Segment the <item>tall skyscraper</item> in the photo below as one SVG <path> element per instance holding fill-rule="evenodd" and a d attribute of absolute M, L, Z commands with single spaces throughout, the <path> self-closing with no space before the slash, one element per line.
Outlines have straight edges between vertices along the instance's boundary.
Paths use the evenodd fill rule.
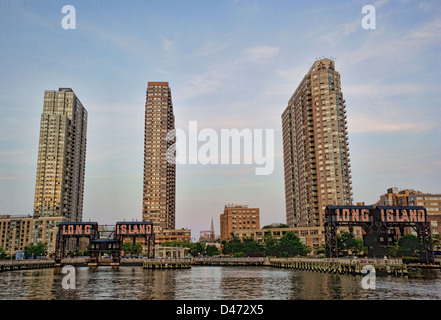
<path fill-rule="evenodd" d="M 175 177 L 176 173 L 175 154 L 170 147 L 175 143 L 176 139 L 174 137 L 167 139 L 167 134 L 175 129 L 175 120 L 173 112 L 173 108 L 171 92 L 168 82 L 149 82 L 146 94 L 145 117 L 144 168 L 143 199 L 143 204 L 142 217 L 143 221 L 152 221 L 154 226 L 155 233 L 160 234 L 165 230 L 175 229 Z"/>
<path fill-rule="evenodd" d="M 306 227 L 323 226 L 324 212 L 327 205 L 352 205 L 352 191 L 345 101 L 341 89 L 340 74 L 334 69 L 334 61 L 327 59 L 322 59 L 315 62 L 303 79 L 289 100 L 288 105 L 282 115 L 283 148 L 286 210 L 286 216 L 288 227 Z"/>
<path fill-rule="evenodd" d="M 34 206 L 34 218 L 59 217 L 64 221 L 78 222 L 82 221 L 85 168 L 87 135 L 87 121 L 88 113 L 73 91 L 68 88 L 61 88 L 57 91 L 45 91 L 43 112 L 41 118 L 37 169 Z"/>

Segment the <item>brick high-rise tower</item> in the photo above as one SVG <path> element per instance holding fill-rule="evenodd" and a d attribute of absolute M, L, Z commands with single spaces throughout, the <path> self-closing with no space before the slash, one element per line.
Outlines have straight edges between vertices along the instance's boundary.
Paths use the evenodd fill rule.
<path fill-rule="evenodd" d="M 352 192 L 345 101 L 341 90 L 340 75 L 334 68 L 334 61 L 327 59 L 322 59 L 315 62 L 292 95 L 282 116 L 283 149 L 284 161 L 286 212 L 287 225 L 291 227 L 306 227 L 323 226 L 324 211 L 327 205 L 352 205 Z"/>
<path fill-rule="evenodd" d="M 167 139 L 167 134 L 175 129 L 175 120 L 173 112 L 173 108 L 171 92 L 168 82 L 149 82 L 146 94 L 145 117 L 144 170 L 143 198 L 142 221 L 153 221 L 155 233 L 161 234 L 163 230 L 175 229 L 175 182 L 176 176 L 175 153 L 170 151 L 172 146 L 175 142 L 175 138 Z"/>

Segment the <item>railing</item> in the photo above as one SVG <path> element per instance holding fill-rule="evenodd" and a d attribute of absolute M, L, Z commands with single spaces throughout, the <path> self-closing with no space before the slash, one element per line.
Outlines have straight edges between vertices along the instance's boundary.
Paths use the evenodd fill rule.
<path fill-rule="evenodd" d="M 157 263 L 155 262 L 161 263 L 159 262 L 168 263 L 179 263 L 186 262 L 190 263 L 192 260 L 192 258 L 146 258 L 142 259 L 138 259 L 142 262 L 150 262 Z M 129 260 L 128 258 L 127 260 Z"/>
<path fill-rule="evenodd" d="M 191 258 L 152 258 L 148 259 L 145 259 L 143 263 L 143 268 L 146 269 L 182 269 L 191 268 L 192 262 L 191 264 L 192 260 Z"/>
<path fill-rule="evenodd" d="M 53 267 L 55 264 L 54 260 L 50 259 L 24 259 L 22 260 L 1 260 L 0 263 L 0 272 L 16 270 L 33 269 L 46 268 Z"/>
<path fill-rule="evenodd" d="M 292 262 L 290 261 L 313 262 L 336 262 L 344 264 L 366 264 L 389 265 L 399 265 L 403 264 L 402 259 L 400 258 L 343 258 L 271 258 L 271 261 L 287 261 Z"/>
<path fill-rule="evenodd" d="M 49 263 L 51 263 L 55 261 L 52 259 L 22 259 L 20 260 L 0 260 L 0 265 L 9 265 L 28 264 Z"/>
<path fill-rule="evenodd" d="M 218 264 L 222 263 L 223 264 L 263 264 L 267 258 L 263 257 L 244 257 L 246 258 L 238 257 L 217 257 L 203 258 L 195 257 L 197 258 L 193 258 L 193 263 L 201 263 Z"/>

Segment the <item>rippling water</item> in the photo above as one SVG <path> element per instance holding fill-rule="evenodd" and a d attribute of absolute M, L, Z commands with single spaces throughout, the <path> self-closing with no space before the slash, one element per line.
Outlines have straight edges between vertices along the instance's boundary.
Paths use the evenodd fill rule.
<path fill-rule="evenodd" d="M 67 290 L 62 288 L 62 279 L 65 275 L 60 268 L 5 272 L 0 274 L 0 300 L 52 300 L 56 299 L 71 300 L 96 300 L 100 299 L 113 300 L 120 299 L 129 300 L 200 300 L 244 300 L 248 299 L 261 300 L 294 300 L 298 299 L 309 300 L 356 300 L 441 299 L 441 270 L 426 270 L 417 276 L 409 278 L 392 276 L 388 277 L 376 277 L 376 290 L 364 290 L 361 284 L 362 276 L 341 275 L 263 267 L 228 267 L 194 266 L 190 269 L 178 270 L 145 270 L 141 267 L 100 267 L 96 268 L 82 267 L 76 268 L 76 289 Z"/>

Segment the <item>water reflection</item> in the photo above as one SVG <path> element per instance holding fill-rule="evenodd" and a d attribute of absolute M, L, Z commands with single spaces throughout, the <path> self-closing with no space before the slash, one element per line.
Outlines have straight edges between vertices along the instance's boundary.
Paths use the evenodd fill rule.
<path fill-rule="evenodd" d="M 46 300 L 96 300 L 100 299 L 113 300 L 139 299 L 144 300 L 199 300 L 244 300 L 248 299 L 265 300 L 277 299 L 282 300 L 344 300 L 348 299 L 357 300 L 432 299 L 441 299 L 441 270 L 425 270 L 413 278 L 387 277 L 377 277 L 376 290 L 364 290 L 361 285 L 362 276 L 342 275 L 259 267 L 195 267 L 190 269 L 180 270 L 145 270 L 140 267 L 86 267 L 76 268 L 76 290 L 66 290 L 62 288 L 62 280 L 65 275 L 61 273 L 61 268 L 5 272 L 0 274 L 0 300 L 27 300 L 31 299 Z"/>

